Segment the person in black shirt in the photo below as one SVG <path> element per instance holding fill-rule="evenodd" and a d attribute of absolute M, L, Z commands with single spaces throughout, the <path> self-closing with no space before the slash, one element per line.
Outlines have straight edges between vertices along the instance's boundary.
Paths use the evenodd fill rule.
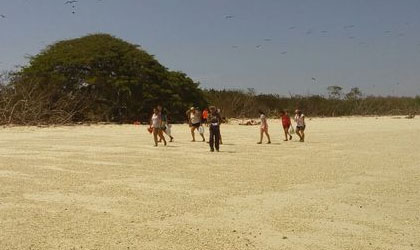
<path fill-rule="evenodd" d="M 220 135 L 220 131 L 221 117 L 214 106 L 212 106 L 208 109 L 210 109 L 210 113 L 208 117 L 208 119 L 210 135 L 209 143 L 211 152 L 215 152 L 214 151 L 215 148 L 218 153 L 219 151 Z"/>

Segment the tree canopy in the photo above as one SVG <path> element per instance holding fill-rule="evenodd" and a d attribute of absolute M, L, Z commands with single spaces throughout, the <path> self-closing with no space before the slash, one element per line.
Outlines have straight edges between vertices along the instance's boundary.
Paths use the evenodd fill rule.
<path fill-rule="evenodd" d="M 206 102 L 203 94 L 196 83 L 184 73 L 170 71 L 158 62 L 154 57 L 143 50 L 140 46 L 126 42 L 120 39 L 107 34 L 93 34 L 75 39 L 61 41 L 47 47 L 39 54 L 30 58 L 29 66 L 23 67 L 14 80 L 15 88 L 30 85 L 34 92 L 43 93 L 47 97 L 48 107 L 55 104 L 60 98 L 72 96 L 77 101 L 83 100 L 85 107 L 78 112 L 77 119 L 83 120 L 112 121 L 116 122 L 139 120 L 146 121 L 153 107 L 159 104 L 167 108 L 173 119 L 181 119 L 186 109 L 191 106 L 205 106 Z"/>

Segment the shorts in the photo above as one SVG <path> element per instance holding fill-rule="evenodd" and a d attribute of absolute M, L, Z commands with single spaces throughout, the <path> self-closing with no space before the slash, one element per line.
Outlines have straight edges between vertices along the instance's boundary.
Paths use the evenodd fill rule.
<path fill-rule="evenodd" d="M 296 130 L 299 130 L 304 131 L 306 127 L 306 125 L 302 125 L 304 126 L 296 126 Z"/>
<path fill-rule="evenodd" d="M 202 121 L 202 123 L 207 123 L 207 118 L 203 118 Z"/>
<path fill-rule="evenodd" d="M 292 124 L 282 124 L 284 129 L 289 129 L 291 125 Z"/>
<path fill-rule="evenodd" d="M 268 134 L 268 127 L 261 127 L 261 129 L 260 127 L 261 131 L 267 132 Z"/>
<path fill-rule="evenodd" d="M 201 123 L 194 123 L 190 125 L 192 126 L 190 127 L 199 128 L 201 125 Z"/>

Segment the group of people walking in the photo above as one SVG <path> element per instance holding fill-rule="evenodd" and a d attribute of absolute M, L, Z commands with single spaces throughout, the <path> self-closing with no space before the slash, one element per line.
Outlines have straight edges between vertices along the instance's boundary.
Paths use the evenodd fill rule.
<path fill-rule="evenodd" d="M 201 138 L 204 143 L 206 140 L 204 136 L 204 126 L 209 127 L 209 144 L 211 153 L 215 151 L 219 152 L 222 141 L 220 127 L 222 122 L 222 118 L 219 110 L 215 106 L 211 106 L 207 109 L 205 109 L 201 112 L 198 108 L 192 107 L 186 112 L 192 138 L 192 142 L 196 142 L 196 135 L 195 133 L 197 130 Z M 162 106 L 158 106 L 152 110 L 154 111 L 150 120 L 149 132 L 153 134 L 154 142 L 154 146 L 158 146 L 158 142 L 163 142 L 166 147 L 167 143 L 164 134 L 166 134 L 170 139 L 171 143 L 174 139 L 171 133 L 171 126 L 169 123 L 167 113 L 163 110 Z M 286 110 L 281 111 L 280 115 L 285 137 L 284 141 L 292 140 L 292 133 L 295 132 L 298 137 L 300 142 L 304 142 L 305 138 L 305 133 L 304 133 L 306 125 L 305 121 L 305 117 L 301 110 L 297 109 L 295 112 L 294 120 L 296 124 L 296 130 L 293 128 L 290 116 Z M 271 140 L 268 129 L 268 122 L 265 114 L 263 111 L 259 111 L 260 117 L 260 139 L 256 144 L 262 144 L 264 135 L 267 137 L 267 144 L 271 144 Z"/>
<path fill-rule="evenodd" d="M 165 147 L 167 144 L 167 142 L 165 138 L 164 133 L 168 135 L 171 143 L 174 139 L 171 133 L 171 126 L 169 123 L 167 113 L 164 111 L 162 106 L 158 105 L 157 107 L 153 109 L 153 113 L 150 122 L 149 132 L 153 134 L 154 142 L 154 146 L 156 147 L 158 146 L 158 142 L 162 142 L 163 140 Z"/>
<path fill-rule="evenodd" d="M 217 110 L 215 106 L 210 106 L 209 109 L 204 109 L 203 112 L 193 107 L 189 108 L 191 109 L 186 112 L 187 118 L 188 116 L 189 125 L 191 129 L 192 141 L 195 142 L 195 130 L 199 129 L 198 130 L 203 142 L 205 142 L 204 131 L 204 125 L 209 127 L 209 141 L 210 151 L 214 153 L 214 150 L 219 151 L 220 145 L 222 142 L 220 130 L 220 126 L 222 122 L 222 118 L 219 110 Z"/>
<path fill-rule="evenodd" d="M 301 110 L 297 109 L 295 112 L 294 120 L 296 123 L 296 133 L 300 139 L 299 142 L 304 142 L 305 138 L 305 133 L 304 133 L 306 125 L 305 117 Z M 290 116 L 286 110 L 281 110 L 280 115 L 285 137 L 284 141 L 292 140 L 292 136 L 291 134 L 294 130 L 292 125 Z M 263 111 L 259 111 L 260 115 L 260 140 L 256 144 L 262 144 L 263 138 L 265 133 L 267 139 L 267 144 L 271 144 L 270 136 L 268 130 L 268 124 L 266 116 Z"/>

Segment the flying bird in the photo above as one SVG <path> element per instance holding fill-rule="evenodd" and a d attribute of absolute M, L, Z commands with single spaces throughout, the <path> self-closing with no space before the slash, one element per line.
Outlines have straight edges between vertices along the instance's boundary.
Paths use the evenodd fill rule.
<path fill-rule="evenodd" d="M 305 34 L 308 35 L 312 34 L 312 30 L 308 30 L 308 32 L 307 30 Z"/>
<path fill-rule="evenodd" d="M 283 55 L 287 54 L 287 51 L 282 51 L 284 52 L 279 53 Z"/>
<path fill-rule="evenodd" d="M 71 4 L 79 2 L 76 0 L 68 0 L 70 1 L 67 1 L 63 4 Z"/>
<path fill-rule="evenodd" d="M 355 27 L 355 25 L 348 25 L 343 27 L 345 28 L 343 29 L 350 29 Z"/>
<path fill-rule="evenodd" d="M 348 39 L 352 39 L 351 40 L 356 38 L 353 36 L 349 36 Z"/>
<path fill-rule="evenodd" d="M 323 30 L 319 32 L 325 34 L 329 32 L 327 30 Z"/>
<path fill-rule="evenodd" d="M 264 41 L 268 41 L 266 42 L 271 41 L 273 40 L 269 38 L 265 38 Z"/>
<path fill-rule="evenodd" d="M 0 14 L 0 18 L 6 18 L 6 16 L 2 14 Z"/>
<path fill-rule="evenodd" d="M 225 19 L 233 19 L 235 17 L 231 15 L 227 15 L 226 14 Z"/>
<path fill-rule="evenodd" d="M 287 29 L 292 30 L 296 29 L 296 26 L 292 26 Z"/>
<path fill-rule="evenodd" d="M 237 48 L 240 47 L 236 45 L 232 45 L 232 48 Z"/>
<path fill-rule="evenodd" d="M 262 45 L 256 45 L 256 48 L 262 48 Z"/>

